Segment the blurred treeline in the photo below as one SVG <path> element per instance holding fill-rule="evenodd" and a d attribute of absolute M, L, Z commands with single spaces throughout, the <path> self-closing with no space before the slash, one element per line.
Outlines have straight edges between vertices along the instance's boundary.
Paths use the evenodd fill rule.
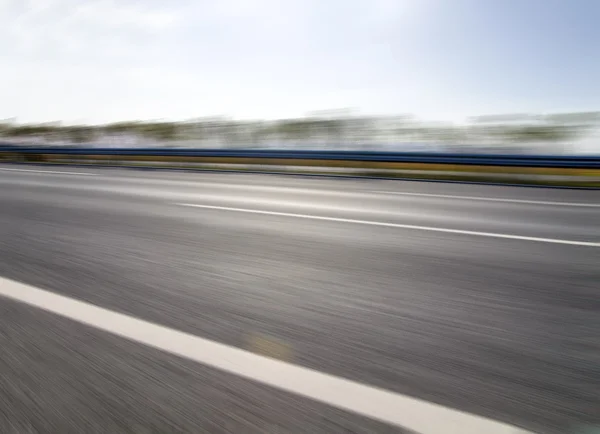
<path fill-rule="evenodd" d="M 266 120 L 236 120 L 224 117 L 202 118 L 179 122 L 153 121 L 133 121 L 96 125 L 70 125 L 58 123 L 32 124 L 20 124 L 14 121 L 0 122 L 0 134 L 3 142 L 76 146 L 136 146 L 261 148 L 266 147 L 326 148 L 339 149 L 378 149 L 412 143 L 424 150 L 471 151 L 475 148 L 481 150 L 521 152 L 538 151 L 563 153 L 573 151 L 573 143 L 597 131 L 600 124 L 600 112 L 585 112 L 538 115 L 518 114 L 473 117 L 462 124 L 422 121 L 410 115 L 392 116 L 361 116 L 336 110 L 296 119 Z"/>

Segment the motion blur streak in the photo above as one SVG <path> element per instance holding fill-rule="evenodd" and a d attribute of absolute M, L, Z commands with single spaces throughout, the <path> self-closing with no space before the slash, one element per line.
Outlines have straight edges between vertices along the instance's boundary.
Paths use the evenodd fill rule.
<path fill-rule="evenodd" d="M 60 176 L 53 173 L 0 172 L 0 284 L 6 297 L 0 297 L 0 388 L 2 433 L 267 433 L 397 433 L 411 428 L 425 432 L 453 432 L 445 416 L 472 419 L 463 413 L 540 434 L 575 433 L 583 425 L 598 424 L 598 366 L 600 318 L 597 291 L 599 248 L 466 234 L 476 232 L 599 244 L 599 207 L 539 205 L 532 201 L 598 205 L 599 191 L 365 180 L 310 178 L 240 174 L 151 172 L 89 168 L 90 177 Z M 406 229 L 411 226 L 457 230 L 465 234 Z M 467 200 L 449 197 L 482 197 L 504 201 Z M 199 204 L 211 209 L 177 206 L 172 203 Z M 331 220 L 291 217 L 287 215 L 324 216 Z M 343 223 L 347 220 L 375 222 L 383 225 Z M 229 209 L 258 210 L 262 213 L 234 212 Z M 372 191 L 408 193 L 412 195 L 379 194 Z"/>
<path fill-rule="evenodd" d="M 36 173 L 50 173 L 55 174 L 72 175 L 95 176 L 95 174 L 83 172 L 62 171 L 50 170 L 25 169 L 7 168 L 0 168 L 1 171 L 27 172 Z"/>
<path fill-rule="evenodd" d="M 444 434 L 455 431 L 466 434 L 516 434 L 516 428 L 482 418 L 451 410 L 438 406 L 314 371 L 274 360 L 150 323 L 15 282 L 0 278 L 0 295 L 11 298 L 117 335 L 220 369 L 351 411 L 424 434 Z"/>

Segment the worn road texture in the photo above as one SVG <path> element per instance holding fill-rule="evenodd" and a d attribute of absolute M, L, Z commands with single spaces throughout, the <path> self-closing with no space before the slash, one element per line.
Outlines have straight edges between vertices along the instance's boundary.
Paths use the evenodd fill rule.
<path fill-rule="evenodd" d="M 583 424 L 600 424 L 600 247 L 556 243 L 551 240 L 599 243 L 600 235 L 600 192 L 373 180 L 350 180 L 238 174 L 200 174 L 106 169 L 4 170 L 0 165 L 0 276 L 225 344 L 276 357 L 301 366 L 516 425 L 541 433 L 575 433 Z M 210 368 L 5 298 L 0 298 L 0 433 L 392 433 L 401 429 Z M 342 219 L 474 231 L 481 235 L 362 224 Z M 497 237 L 493 234 L 541 238 L 547 241 Z M 313 220 L 304 216 L 328 216 L 339 220 Z M 265 211 L 257 214 L 222 208 Z M 180 203 L 218 207 L 196 208 Z"/>

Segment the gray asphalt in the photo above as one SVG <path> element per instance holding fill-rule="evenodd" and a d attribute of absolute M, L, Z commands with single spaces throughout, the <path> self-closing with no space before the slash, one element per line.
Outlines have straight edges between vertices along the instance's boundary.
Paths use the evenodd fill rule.
<path fill-rule="evenodd" d="M 600 205 L 600 191 L 591 191 L 238 174 L 202 174 L 106 169 L 49 169 L 72 174 L 6 171 L 0 165 L 0 275 L 233 346 L 254 350 L 256 336 L 283 342 L 293 363 L 546 433 L 573 432 L 581 424 L 600 423 L 600 270 L 600 248 L 417 230 L 178 206 L 187 203 L 578 241 L 600 242 L 600 208 L 393 194 L 408 193 Z M 398 432 L 393 428 L 194 364 L 8 300 L 1 300 L 0 432 L 295 432 Z"/>

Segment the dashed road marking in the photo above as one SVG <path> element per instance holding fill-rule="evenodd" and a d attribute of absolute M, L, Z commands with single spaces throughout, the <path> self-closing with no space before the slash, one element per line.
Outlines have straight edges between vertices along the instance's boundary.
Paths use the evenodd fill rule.
<path fill-rule="evenodd" d="M 464 235 L 507 239 L 538 242 L 561 244 L 591 247 L 600 247 L 600 242 L 594 242 L 547 238 L 516 235 L 455 229 L 423 226 L 415 225 L 352 219 L 301 214 L 261 210 L 229 207 L 186 203 L 176 203 L 176 205 L 188 207 L 258 214 L 297 218 L 315 220 L 337 222 L 404 229 L 425 231 L 447 233 Z"/>
<path fill-rule="evenodd" d="M 402 196 L 427 197 L 442 198 L 481 201 L 513 203 L 539 205 L 561 206 L 580 207 L 600 207 L 600 204 L 594 203 L 580 203 L 568 202 L 546 201 L 514 199 L 502 198 L 490 198 L 475 196 L 450 195 L 421 193 L 403 192 L 383 191 L 374 191 L 374 193 L 386 194 Z"/>

